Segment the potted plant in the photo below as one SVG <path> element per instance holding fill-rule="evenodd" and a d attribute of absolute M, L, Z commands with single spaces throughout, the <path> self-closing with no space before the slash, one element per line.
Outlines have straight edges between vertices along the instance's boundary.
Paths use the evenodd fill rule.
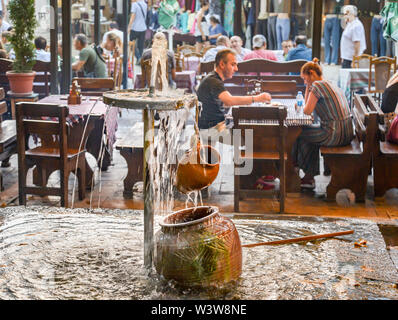
<path fill-rule="evenodd" d="M 32 93 L 33 87 L 33 81 L 36 73 L 32 69 L 35 62 L 35 47 L 33 42 L 34 38 L 34 33 L 37 22 L 35 15 L 35 0 L 10 0 L 8 6 L 9 18 L 13 26 L 12 35 L 8 38 L 15 53 L 15 59 L 13 63 L 12 71 L 8 71 L 6 74 L 10 83 L 10 88 L 13 93 L 20 94 L 28 94 Z"/>

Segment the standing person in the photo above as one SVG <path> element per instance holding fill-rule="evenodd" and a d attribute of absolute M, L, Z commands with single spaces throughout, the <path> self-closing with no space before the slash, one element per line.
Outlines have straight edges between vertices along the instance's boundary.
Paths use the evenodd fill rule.
<path fill-rule="evenodd" d="M 117 22 L 113 21 L 112 21 L 109 26 L 109 31 L 106 32 L 103 37 L 102 41 L 103 45 L 105 43 L 108 36 L 108 34 L 113 33 L 119 37 L 123 44 L 124 32 L 120 30 L 119 31 L 119 26 Z"/>
<path fill-rule="evenodd" d="M 235 50 L 237 54 L 236 55 L 237 61 L 239 62 L 243 61 L 244 56 L 252 52 L 252 51 L 246 48 L 242 47 L 243 43 L 241 38 L 238 36 L 232 36 L 230 40 L 231 44 L 231 48 Z"/>
<path fill-rule="evenodd" d="M 128 30 L 130 30 L 130 41 L 136 40 L 135 52 L 136 60 L 136 65 L 139 65 L 140 60 L 143 52 L 146 32 L 147 28 L 146 22 L 147 8 L 147 3 L 143 0 L 131 0 L 132 4 L 131 7 L 131 15 L 128 27 Z"/>
<path fill-rule="evenodd" d="M 366 45 L 365 32 L 364 27 L 362 23 L 357 17 L 357 7 L 352 5 L 348 5 L 343 7 L 344 19 L 346 23 L 346 26 L 342 34 L 341 40 L 340 47 L 342 62 L 342 68 L 351 68 L 352 66 L 353 57 L 361 55 L 366 49 Z"/>
<path fill-rule="evenodd" d="M 1 0 L 0 3 L 0 14 L 2 17 L 6 17 L 7 15 L 7 4 L 8 0 Z M 3 30 L 6 31 L 8 30 Z"/>
<path fill-rule="evenodd" d="M 80 51 L 79 60 L 72 64 L 72 70 L 77 72 L 83 68 L 84 76 L 90 78 L 103 78 L 107 77 L 106 64 L 102 56 L 92 47 L 88 45 L 87 37 L 83 34 L 79 34 L 75 36 L 74 42 L 74 46 L 77 51 Z"/>
<path fill-rule="evenodd" d="M 224 29 L 220 23 L 220 22 L 215 16 L 211 16 L 210 19 L 209 36 L 210 44 L 215 46 L 217 38 L 222 35 L 226 36 L 227 35 Z"/>
<path fill-rule="evenodd" d="M 272 51 L 268 50 L 266 50 L 267 46 L 267 42 L 265 36 L 261 35 L 258 34 L 253 37 L 253 51 L 244 56 L 244 60 L 255 59 L 266 59 L 270 60 L 277 61 L 277 59 L 275 55 Z"/>
<path fill-rule="evenodd" d="M 349 145 L 354 136 L 353 126 L 348 102 L 342 90 L 330 82 L 323 79 L 323 73 L 316 57 L 314 60 L 305 64 L 301 70 L 301 76 L 306 86 L 304 114 L 310 115 L 315 111 L 321 120 L 320 126 L 312 126 L 304 127 L 293 148 L 293 157 L 295 163 L 304 171 L 305 175 L 301 180 L 301 187 L 306 188 L 315 189 L 315 183 L 314 176 L 319 175 L 319 150 L 320 146 L 328 146 L 328 147 Z"/>
<path fill-rule="evenodd" d="M 221 137 L 223 143 L 231 144 L 231 134 L 225 123 L 225 108 L 229 108 L 235 105 L 249 105 L 255 102 L 261 102 L 270 101 L 271 97 L 268 93 L 264 93 L 254 96 L 232 96 L 225 88 L 224 81 L 231 78 L 238 70 L 236 57 L 236 53 L 230 49 L 226 49 L 218 52 L 215 59 L 215 70 L 211 72 L 201 81 L 197 91 L 198 100 L 202 103 L 202 109 L 199 117 L 198 124 L 203 141 L 208 141 L 210 138 L 212 142 L 216 142 Z"/>
<path fill-rule="evenodd" d="M 209 40 L 208 35 L 209 37 L 209 27 L 206 20 L 205 15 L 206 12 L 209 8 L 209 2 L 206 0 L 202 0 L 201 3 L 201 8 L 197 14 L 195 18 L 194 25 L 194 31 L 193 35 L 195 36 L 196 40 L 196 52 L 200 52 L 203 46 L 203 43 L 207 42 Z"/>

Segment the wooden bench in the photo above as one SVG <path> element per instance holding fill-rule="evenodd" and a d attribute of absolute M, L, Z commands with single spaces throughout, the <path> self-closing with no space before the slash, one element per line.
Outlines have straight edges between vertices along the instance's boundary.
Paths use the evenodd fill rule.
<path fill-rule="evenodd" d="M 17 143 L 16 128 L 16 124 L 15 120 L 8 120 L 2 121 L 2 115 L 7 112 L 7 105 L 5 101 L 0 103 L 0 160 L 2 163 L 2 167 L 9 167 L 9 160 L 11 156 L 17 152 Z M 3 88 L 0 88 L 0 100 L 4 99 L 5 94 Z M 0 191 L 3 191 L 3 184 L 2 175 L 0 171 Z"/>
<path fill-rule="evenodd" d="M 116 149 L 120 151 L 120 153 L 125 160 L 127 164 L 128 170 L 127 174 L 124 180 L 124 189 L 123 194 L 125 198 L 133 198 L 133 192 L 132 190 L 135 183 L 139 181 L 143 181 L 143 122 L 137 122 L 127 133 L 122 139 L 116 143 Z"/>
<path fill-rule="evenodd" d="M 368 111 L 362 100 L 356 95 L 354 99 L 353 118 L 356 136 L 349 145 L 340 147 L 321 147 L 320 150 L 326 163 L 331 171 L 331 180 L 327 188 L 327 199 L 334 201 L 338 191 L 342 189 L 350 189 L 355 195 L 356 201 L 361 202 L 365 201 L 365 196 L 368 176 L 371 166 L 373 147 L 376 139 L 377 113 L 372 111 Z"/>
<path fill-rule="evenodd" d="M 360 95 L 365 105 L 368 109 L 377 113 L 378 117 L 377 138 L 374 142 L 373 155 L 374 179 L 374 194 L 375 198 L 382 198 L 389 189 L 394 188 L 398 188 L 398 145 L 390 142 L 386 141 L 386 130 L 385 115 L 373 98 L 370 94 L 365 95 Z M 398 116 L 397 108 L 396 113 Z"/>

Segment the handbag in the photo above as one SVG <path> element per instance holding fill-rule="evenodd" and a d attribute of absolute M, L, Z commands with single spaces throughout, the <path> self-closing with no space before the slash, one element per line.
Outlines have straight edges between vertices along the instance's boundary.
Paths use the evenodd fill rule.
<path fill-rule="evenodd" d="M 398 144 L 398 115 L 397 115 L 392 122 L 387 134 L 386 140 L 391 143 Z"/>

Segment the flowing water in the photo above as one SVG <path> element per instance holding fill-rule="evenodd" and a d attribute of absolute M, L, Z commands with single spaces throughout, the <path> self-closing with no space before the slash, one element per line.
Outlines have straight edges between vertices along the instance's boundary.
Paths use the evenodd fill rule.
<path fill-rule="evenodd" d="M 357 220 L 296 219 L 287 217 L 261 220 L 233 219 L 243 244 L 248 243 L 297 237 L 315 233 L 325 233 L 353 229 L 356 233 L 338 239 L 287 245 L 243 248 L 243 271 L 240 281 L 223 287 L 199 289 L 177 287 L 175 283 L 162 280 L 152 271 L 149 276 L 143 265 L 143 226 L 142 211 L 116 210 L 97 210 L 93 212 L 83 209 L 7 207 L 0 211 L 0 299 L 196 299 L 394 299 L 398 299 L 397 280 L 397 271 L 392 264 L 377 225 L 373 222 Z M 367 247 L 355 248 L 353 243 L 360 238 L 367 239 Z M 160 216 L 155 218 L 155 228 L 159 227 Z"/>

